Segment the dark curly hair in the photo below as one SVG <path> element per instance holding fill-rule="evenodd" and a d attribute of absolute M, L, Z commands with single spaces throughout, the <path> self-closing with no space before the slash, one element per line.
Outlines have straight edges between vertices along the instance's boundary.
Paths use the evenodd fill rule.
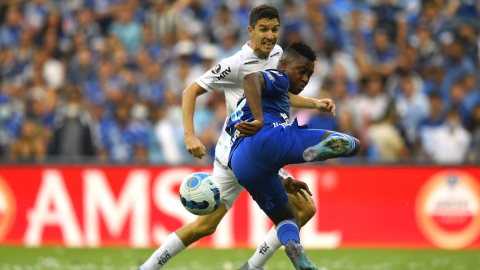
<path fill-rule="evenodd" d="M 314 62 L 317 58 L 316 59 L 316 54 L 306 43 L 296 41 L 292 43 L 285 49 L 284 53 L 288 55 L 288 51 L 293 50 L 304 57 L 312 62 Z"/>
<path fill-rule="evenodd" d="M 252 9 L 249 14 L 249 26 L 253 28 L 255 28 L 256 23 L 260 20 L 263 19 L 267 19 L 271 20 L 272 19 L 278 19 L 279 23 L 280 22 L 280 18 L 279 11 L 274 7 L 270 5 L 266 4 L 262 4 L 262 5 L 257 6 Z"/>

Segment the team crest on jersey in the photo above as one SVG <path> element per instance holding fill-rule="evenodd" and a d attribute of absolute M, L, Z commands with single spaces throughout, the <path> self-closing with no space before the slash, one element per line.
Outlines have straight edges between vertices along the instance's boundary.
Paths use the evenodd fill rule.
<path fill-rule="evenodd" d="M 212 81 L 213 84 L 218 82 L 219 81 L 223 79 L 231 73 L 231 68 L 229 67 L 227 67 L 224 71 L 219 74 L 219 76 L 213 78 Z M 217 67 L 213 68 L 216 69 L 216 68 Z M 218 66 L 220 66 L 219 64 Z M 213 70 L 212 71 L 213 73 Z M 218 71 L 217 72 L 218 74 Z"/>
<path fill-rule="evenodd" d="M 277 75 L 278 76 L 283 76 L 283 74 L 282 73 L 277 71 L 271 70 L 270 72 Z"/>
<path fill-rule="evenodd" d="M 219 63 L 218 65 L 213 68 L 212 68 L 211 72 L 214 74 L 216 74 L 221 70 L 221 66 Z"/>

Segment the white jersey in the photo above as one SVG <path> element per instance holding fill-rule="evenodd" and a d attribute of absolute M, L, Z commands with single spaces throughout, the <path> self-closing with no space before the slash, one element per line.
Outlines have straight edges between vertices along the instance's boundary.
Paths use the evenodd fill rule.
<path fill-rule="evenodd" d="M 243 78 L 246 74 L 257 71 L 276 68 L 278 62 L 283 51 L 280 46 L 275 45 L 268 58 L 264 59 L 259 57 L 249 45 L 250 41 L 244 45 L 240 51 L 231 57 L 221 60 L 219 64 L 207 72 L 196 80 L 199 85 L 207 91 L 213 91 L 220 88 L 224 89 L 227 111 L 227 118 L 233 113 L 237 106 L 237 102 L 244 93 L 243 82 Z M 228 156 L 230 151 L 229 136 L 226 132 L 224 123 L 223 129 L 215 150 L 216 159 L 224 166 L 228 164 Z"/>

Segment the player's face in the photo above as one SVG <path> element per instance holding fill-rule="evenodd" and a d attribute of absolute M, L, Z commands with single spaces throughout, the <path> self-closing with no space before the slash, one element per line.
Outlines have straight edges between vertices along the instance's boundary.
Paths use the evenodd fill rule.
<path fill-rule="evenodd" d="M 294 60 L 287 64 L 283 64 L 286 65 L 285 72 L 289 77 L 290 81 L 289 92 L 296 95 L 300 93 L 305 87 L 308 83 L 314 71 L 314 63 L 302 56 L 298 60 Z"/>
<path fill-rule="evenodd" d="M 256 23 L 255 28 L 248 27 L 249 34 L 251 37 L 251 41 L 250 45 L 255 52 L 263 58 L 267 58 L 274 47 L 278 38 L 280 25 L 278 19 L 265 19 L 261 19 Z"/>

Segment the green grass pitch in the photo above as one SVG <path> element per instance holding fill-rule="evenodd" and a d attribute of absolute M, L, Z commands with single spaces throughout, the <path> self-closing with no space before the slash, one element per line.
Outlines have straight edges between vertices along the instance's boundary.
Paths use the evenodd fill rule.
<path fill-rule="evenodd" d="M 307 250 L 308 254 L 320 270 L 421 270 L 437 269 L 454 270 L 480 270 L 480 251 L 476 250 L 452 251 L 430 250 L 385 250 L 363 249 L 339 249 L 335 250 Z M 0 270 L 39 270 L 43 269 L 74 270 L 129 270 L 138 267 L 144 260 L 150 256 L 154 249 L 138 249 L 116 248 L 88 249 L 0 247 Z M 162 270 L 185 270 L 189 269 L 216 270 L 234 270 L 246 261 L 254 251 L 249 249 L 203 249 L 193 248 L 185 251 L 173 258 Z M 265 270 L 271 270 L 294 269 L 283 250 L 279 250 L 267 264 Z"/>

